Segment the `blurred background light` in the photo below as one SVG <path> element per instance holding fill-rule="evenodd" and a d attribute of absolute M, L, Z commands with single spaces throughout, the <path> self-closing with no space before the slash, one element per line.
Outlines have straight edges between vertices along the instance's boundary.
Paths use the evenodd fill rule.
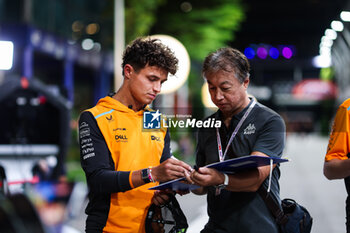
<path fill-rule="evenodd" d="M 273 47 L 272 46 L 269 50 L 269 56 L 274 59 L 277 59 L 279 56 L 279 52 L 277 48 Z"/>
<path fill-rule="evenodd" d="M 344 27 L 343 23 L 337 20 L 335 20 L 331 22 L 331 27 L 334 31 L 338 31 L 339 32 L 343 31 Z"/>
<path fill-rule="evenodd" d="M 54 56 L 58 59 L 62 59 L 63 58 L 65 54 L 65 50 L 63 46 L 61 45 L 56 45 L 54 52 Z"/>
<path fill-rule="evenodd" d="M 329 37 L 324 36 L 321 38 L 321 42 L 320 47 L 322 46 L 331 47 L 333 44 L 333 40 L 328 38 Z"/>
<path fill-rule="evenodd" d="M 76 41 L 74 40 L 69 39 L 68 41 L 67 39 L 67 43 L 70 45 L 75 45 L 76 43 Z"/>
<path fill-rule="evenodd" d="M 331 65 L 331 57 L 326 55 L 321 55 L 314 57 L 312 61 L 312 63 L 315 67 L 320 68 L 330 67 Z"/>
<path fill-rule="evenodd" d="M 39 30 L 36 30 L 32 32 L 30 36 L 30 40 L 33 45 L 38 46 L 39 46 L 42 38 L 42 36 Z"/>
<path fill-rule="evenodd" d="M 345 22 L 350 22 L 350 12 L 348 11 L 342 11 L 340 15 L 340 18 Z"/>
<path fill-rule="evenodd" d="M 97 52 L 100 52 L 101 50 L 101 44 L 99 42 L 95 42 L 93 46 L 93 50 Z"/>
<path fill-rule="evenodd" d="M 282 50 L 282 53 L 283 57 L 287 58 L 285 59 L 290 59 L 293 55 L 292 49 L 288 47 L 284 47 Z"/>
<path fill-rule="evenodd" d="M 92 35 L 96 34 L 99 30 L 99 25 L 96 23 L 92 23 L 88 25 L 87 25 L 86 29 L 86 33 L 90 35 Z"/>
<path fill-rule="evenodd" d="M 331 48 L 333 44 L 333 40 L 326 40 L 320 43 L 320 47 L 327 47 Z"/>
<path fill-rule="evenodd" d="M 245 48 L 244 52 L 245 56 L 249 59 L 253 59 L 255 56 L 255 50 L 253 48 L 249 47 Z"/>
<path fill-rule="evenodd" d="M 260 44 L 259 46 L 255 44 L 250 45 L 244 49 L 244 53 L 245 55 L 248 59 L 252 59 L 256 57 L 260 59 L 268 59 L 266 58 L 270 57 L 273 59 L 277 59 L 281 57 L 289 59 L 294 56 L 295 56 L 295 52 L 294 47 L 293 45 L 288 46 L 282 45 L 275 46 L 267 44 Z M 323 40 L 326 41 L 325 44 L 331 46 L 333 40 L 326 38 Z"/>
<path fill-rule="evenodd" d="M 262 59 L 266 59 L 266 58 L 268 54 L 267 50 L 265 50 L 267 49 L 263 47 L 259 47 L 257 50 L 257 56 Z"/>
<path fill-rule="evenodd" d="M 202 101 L 203 105 L 208 108 L 217 108 L 217 106 L 212 102 L 208 87 L 208 83 L 206 82 L 205 82 L 202 87 L 201 91 Z"/>
<path fill-rule="evenodd" d="M 14 46 L 12 42 L 10 41 L 0 41 L 0 70 L 9 70 L 12 68 L 13 60 L 13 54 Z"/>
<path fill-rule="evenodd" d="M 319 53 L 321 54 L 319 55 L 326 55 L 330 56 L 331 54 L 331 48 L 329 47 L 322 46 L 324 47 L 320 47 Z"/>
<path fill-rule="evenodd" d="M 168 77 L 167 81 L 162 84 L 161 94 L 165 94 L 174 92 L 180 88 L 186 81 L 188 77 L 190 70 L 190 58 L 188 53 L 186 49 L 182 43 L 173 37 L 166 35 L 153 35 L 150 37 L 159 39 L 160 41 L 174 51 L 176 57 L 178 58 L 179 62 L 178 66 L 179 68 L 177 72 L 173 75 L 169 74 Z"/>
<path fill-rule="evenodd" d="M 187 13 L 191 11 L 192 9 L 192 4 L 189 2 L 184 2 L 182 3 L 181 3 L 180 7 L 182 11 Z"/>
<path fill-rule="evenodd" d="M 48 52 L 49 53 L 53 53 L 55 49 L 56 44 L 55 43 L 54 38 L 51 36 L 46 36 L 43 41 L 42 48 L 43 46 L 44 51 Z"/>
<path fill-rule="evenodd" d="M 91 50 L 94 46 L 94 41 L 91 39 L 85 39 L 83 40 L 81 45 L 84 50 Z"/>
<path fill-rule="evenodd" d="M 335 40 L 337 38 L 337 34 L 336 31 L 335 31 L 332 29 L 326 29 L 325 34 L 326 37 L 330 39 Z"/>
<path fill-rule="evenodd" d="M 74 21 L 72 25 L 72 31 L 75 32 L 79 32 L 84 28 L 84 24 L 80 21 L 76 20 L 78 21 Z"/>

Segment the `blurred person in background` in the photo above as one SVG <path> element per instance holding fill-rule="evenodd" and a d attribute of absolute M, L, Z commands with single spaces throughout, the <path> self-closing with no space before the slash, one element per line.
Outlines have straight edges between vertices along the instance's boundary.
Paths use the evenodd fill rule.
<path fill-rule="evenodd" d="M 324 165 L 324 174 L 329 180 L 338 179 L 344 179 L 346 188 L 348 195 L 346 202 L 346 228 L 348 233 L 350 233 L 350 199 L 349 195 L 350 189 L 350 162 L 349 158 L 350 148 L 350 117 L 349 113 L 350 109 L 350 99 L 348 99 L 340 105 L 338 109 L 332 126 L 332 130 L 329 137 L 329 141 L 325 158 Z"/>
<path fill-rule="evenodd" d="M 153 191 L 148 189 L 156 185 L 156 182 L 163 182 L 185 176 L 184 171 L 188 171 L 192 168 L 184 162 L 171 158 L 169 131 L 165 129 L 146 131 L 142 129 L 143 112 L 152 111 L 147 105 L 151 103 L 161 91 L 161 84 L 167 80 L 168 73 L 175 74 L 177 69 L 178 61 L 173 52 L 158 40 L 147 38 L 138 38 L 129 45 L 124 52 L 122 65 L 124 81 L 120 89 L 116 92 L 99 100 L 96 106 L 83 112 L 79 120 L 79 137 L 82 168 L 85 172 L 89 190 L 89 201 L 86 211 L 87 216 L 86 225 L 86 232 L 145 232 L 145 220 L 148 209 L 151 203 L 164 204 L 168 199 L 167 193 Z"/>
<path fill-rule="evenodd" d="M 254 155 L 272 157 L 281 157 L 285 143 L 285 125 L 283 119 L 275 112 L 248 96 L 247 89 L 250 81 L 249 74 L 250 65 L 246 57 L 238 50 L 231 48 L 222 48 L 206 56 L 202 71 L 207 83 L 212 101 L 220 110 L 207 118 L 214 118 L 222 122 L 221 128 L 199 129 L 196 154 L 196 164 L 199 168 L 198 170 L 186 175 L 188 181 L 201 186 L 200 188 L 191 191 L 199 195 L 207 194 L 209 220 L 200 233 L 258 233 L 278 233 L 279 229 L 272 214 L 259 194 L 258 191 L 261 186 L 268 188 L 270 166 L 264 166 L 230 175 L 224 174 L 214 169 L 202 167 L 208 164 L 249 155 Z M 279 165 L 275 165 L 272 172 L 270 189 L 272 197 L 280 203 L 279 188 L 279 181 L 280 174 Z"/>

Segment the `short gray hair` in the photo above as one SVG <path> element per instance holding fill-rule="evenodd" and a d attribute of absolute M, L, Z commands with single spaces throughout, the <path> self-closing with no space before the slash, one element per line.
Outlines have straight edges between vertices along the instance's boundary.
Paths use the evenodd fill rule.
<path fill-rule="evenodd" d="M 202 69 L 202 75 L 205 77 L 207 73 L 217 72 L 221 70 L 227 72 L 231 72 L 235 71 L 235 77 L 242 83 L 250 76 L 249 72 L 250 70 L 250 65 L 248 60 L 245 55 L 238 50 L 230 47 L 224 47 L 226 48 L 221 48 L 211 53 L 205 58 Z"/>

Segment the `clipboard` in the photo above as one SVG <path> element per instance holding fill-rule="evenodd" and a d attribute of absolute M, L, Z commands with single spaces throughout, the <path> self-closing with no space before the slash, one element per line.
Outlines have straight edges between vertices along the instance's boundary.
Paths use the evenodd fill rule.
<path fill-rule="evenodd" d="M 274 164 L 286 162 L 290 161 L 289 159 L 285 158 L 273 157 L 269 157 L 253 155 L 248 155 L 242 157 L 226 160 L 222 162 L 218 162 L 210 164 L 204 167 L 217 169 L 219 171 L 228 174 L 234 174 L 234 173 L 262 166 L 270 165 L 270 161 L 272 160 Z M 190 184 L 185 183 L 185 177 L 176 179 L 166 182 L 154 187 L 148 188 L 151 190 L 156 190 L 171 189 L 175 191 L 184 191 L 196 189 L 201 186 Z"/>

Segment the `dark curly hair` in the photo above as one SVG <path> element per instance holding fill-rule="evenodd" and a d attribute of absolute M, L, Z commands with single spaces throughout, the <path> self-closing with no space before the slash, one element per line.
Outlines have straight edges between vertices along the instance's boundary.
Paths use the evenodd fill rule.
<path fill-rule="evenodd" d="M 242 83 L 251 75 L 249 73 L 250 69 L 250 65 L 248 60 L 245 55 L 238 50 L 230 47 L 221 48 L 210 54 L 206 57 L 203 64 L 202 73 L 205 78 L 206 73 L 216 72 L 221 70 L 227 72 L 234 72 L 237 79 Z"/>
<path fill-rule="evenodd" d="M 178 68 L 178 60 L 175 56 L 173 51 L 168 47 L 161 43 L 159 39 L 152 39 L 148 37 L 143 38 L 138 38 L 133 41 L 130 45 L 128 45 L 123 54 L 122 70 L 126 64 L 130 64 L 137 71 L 143 68 L 147 65 L 152 66 L 156 66 L 165 70 L 169 73 L 174 75 Z"/>

